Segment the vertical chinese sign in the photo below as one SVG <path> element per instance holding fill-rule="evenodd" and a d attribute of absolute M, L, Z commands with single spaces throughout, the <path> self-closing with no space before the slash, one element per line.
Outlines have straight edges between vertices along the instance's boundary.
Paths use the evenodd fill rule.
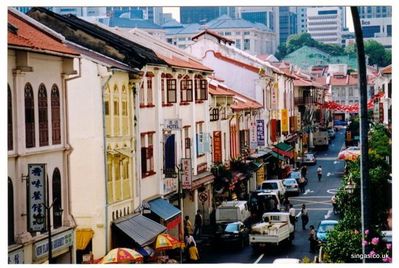
<path fill-rule="evenodd" d="M 30 231 L 41 231 L 45 229 L 45 210 L 44 206 L 45 200 L 45 165 L 43 164 L 29 164 L 28 167 L 29 177 L 28 182 L 28 209 L 29 213 L 28 224 Z"/>
<path fill-rule="evenodd" d="M 191 189 L 192 185 L 192 172 L 191 159 L 189 158 L 182 158 L 182 189 Z"/>
<path fill-rule="evenodd" d="M 271 90 L 271 96 L 272 104 L 272 108 L 275 109 L 277 108 L 278 96 L 278 83 L 276 80 L 276 83 L 275 81 Z"/>
<path fill-rule="evenodd" d="M 257 139 L 257 145 L 260 146 L 265 146 L 265 142 L 264 125 L 264 120 L 256 120 Z"/>
<path fill-rule="evenodd" d="M 288 110 L 286 109 L 281 109 L 281 132 L 284 133 L 288 133 Z"/>
<path fill-rule="evenodd" d="M 221 131 L 214 131 L 213 134 L 213 159 L 214 163 L 221 163 L 222 161 L 222 144 Z"/>
<path fill-rule="evenodd" d="M 256 172 L 256 185 L 258 186 L 262 185 L 262 184 L 265 179 L 265 169 L 263 164 Z"/>
<path fill-rule="evenodd" d="M 251 150 L 255 150 L 256 149 L 258 144 L 257 143 L 257 131 L 256 124 L 255 122 L 251 122 L 250 125 L 250 148 Z"/>

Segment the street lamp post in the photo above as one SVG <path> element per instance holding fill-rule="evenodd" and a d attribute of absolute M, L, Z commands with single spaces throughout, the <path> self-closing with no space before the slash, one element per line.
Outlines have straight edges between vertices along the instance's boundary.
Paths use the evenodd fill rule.
<path fill-rule="evenodd" d="M 46 204 L 43 204 L 44 207 L 46 211 L 46 216 L 45 214 L 48 234 L 48 263 L 51 264 L 53 263 L 52 250 L 52 243 L 51 224 L 51 218 L 50 220 L 51 215 L 50 211 L 52 207 L 53 207 L 57 200 L 57 198 L 55 198 L 53 202 L 50 205 L 49 190 L 49 180 L 47 175 L 46 182 L 46 195 L 47 197 Z M 63 211 L 61 208 L 57 207 L 55 212 L 54 212 L 56 216 L 59 216 Z"/>
<path fill-rule="evenodd" d="M 367 77 L 365 61 L 365 56 L 363 38 L 362 30 L 357 6 L 352 6 L 351 10 L 353 21 L 357 49 L 358 61 L 358 79 L 360 94 L 360 140 L 361 145 L 360 168 L 361 211 L 362 237 L 362 241 L 364 241 L 365 229 L 370 227 L 369 204 L 369 187 L 368 164 L 368 141 L 367 137 L 368 131 L 367 97 Z M 366 249 L 364 244 L 362 242 L 362 253 L 366 255 Z M 363 258 L 364 263 L 367 258 Z"/>

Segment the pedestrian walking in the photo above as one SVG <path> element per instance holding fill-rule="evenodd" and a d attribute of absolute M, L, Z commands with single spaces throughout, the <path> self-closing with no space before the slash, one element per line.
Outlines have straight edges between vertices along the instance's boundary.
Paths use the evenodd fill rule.
<path fill-rule="evenodd" d="M 197 210 L 197 213 L 195 217 L 194 228 L 194 235 L 197 239 L 200 235 L 202 230 L 201 231 L 202 227 L 202 217 L 200 213 L 200 210 Z"/>
<path fill-rule="evenodd" d="M 192 263 L 198 263 L 200 258 L 199 255 L 198 249 L 197 248 L 194 243 L 191 243 L 189 246 L 189 262 Z"/>
<path fill-rule="evenodd" d="M 284 210 L 288 212 L 289 210 L 290 202 L 288 197 L 288 193 L 286 191 L 284 195 L 285 196 L 284 199 L 283 203 L 284 207 Z"/>
<path fill-rule="evenodd" d="M 302 206 L 301 210 L 296 217 L 301 217 L 302 225 L 302 229 L 305 230 L 306 230 L 306 226 L 309 221 L 308 210 L 306 208 L 305 204 L 302 204 Z"/>
<path fill-rule="evenodd" d="M 307 167 L 306 166 L 302 166 L 301 171 L 301 175 L 302 177 L 306 177 L 307 171 Z"/>
<path fill-rule="evenodd" d="M 299 188 L 301 193 L 305 193 L 305 187 L 306 181 L 305 177 L 301 176 L 301 178 L 299 180 L 298 185 L 299 183 Z"/>
<path fill-rule="evenodd" d="M 331 199 L 331 201 L 333 208 L 333 212 L 335 216 L 338 212 L 338 208 L 337 210 L 338 205 L 337 204 L 337 200 L 336 195 L 333 195 Z"/>
<path fill-rule="evenodd" d="M 315 253 L 316 251 L 317 244 L 318 242 L 316 238 L 316 233 L 313 225 L 310 226 L 309 237 L 308 239 L 310 243 L 310 248 L 309 252 L 311 253 Z"/>
<path fill-rule="evenodd" d="M 192 224 L 189 219 L 189 216 L 185 216 L 184 225 L 184 230 L 185 234 L 189 234 L 191 235 L 193 233 Z"/>
<path fill-rule="evenodd" d="M 289 207 L 289 219 L 291 224 L 293 225 L 295 231 L 296 219 L 296 211 L 292 204 L 290 204 Z"/>
<path fill-rule="evenodd" d="M 320 183 L 322 176 L 322 168 L 320 165 L 317 169 L 318 182 L 319 181 Z"/>
<path fill-rule="evenodd" d="M 191 243 L 195 243 L 194 244 L 196 247 L 196 242 L 194 238 L 191 234 L 186 234 L 185 237 L 185 242 L 187 249 Z"/>

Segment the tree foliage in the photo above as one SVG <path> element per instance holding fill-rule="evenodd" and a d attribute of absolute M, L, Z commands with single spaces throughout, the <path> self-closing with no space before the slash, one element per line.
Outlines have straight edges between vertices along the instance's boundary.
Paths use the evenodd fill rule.
<path fill-rule="evenodd" d="M 362 244 L 360 231 L 361 229 L 361 214 L 360 209 L 361 205 L 360 192 L 360 161 L 359 160 L 352 162 L 347 162 L 347 175 L 343 178 L 341 187 L 337 193 L 337 200 L 341 218 L 335 229 L 329 233 L 324 249 L 326 257 L 324 261 L 338 263 L 344 262 L 349 263 L 362 261 L 358 258 L 353 258 L 352 254 L 361 253 Z M 391 171 L 391 165 L 387 160 L 387 156 L 391 155 L 390 137 L 383 125 L 375 125 L 369 132 L 369 159 L 368 163 L 369 173 L 369 192 L 370 226 L 373 227 L 371 231 L 376 238 L 382 236 L 378 230 L 382 230 L 386 229 L 387 209 L 392 207 L 392 189 L 388 181 Z M 371 253 L 373 251 L 386 253 L 387 251 L 374 245 L 369 241 Z M 353 193 L 348 192 L 346 187 L 349 182 L 354 183 L 355 187 Z M 389 262 L 390 258 L 377 260 L 380 262 Z"/>
<path fill-rule="evenodd" d="M 280 44 L 277 51 L 275 56 L 279 59 L 283 59 L 286 55 L 291 53 L 304 46 L 315 47 L 326 53 L 333 56 L 337 56 L 350 55 L 355 56 L 357 52 L 356 44 L 351 44 L 343 48 L 341 46 L 334 44 L 325 44 L 317 41 L 313 39 L 309 33 L 302 33 L 300 34 L 292 35 L 288 38 L 286 43 Z M 384 67 L 391 64 L 391 50 L 385 49 L 383 45 L 378 42 L 374 40 L 368 40 L 364 42 L 365 53 L 368 57 L 370 66 L 376 64 L 381 67 Z"/>

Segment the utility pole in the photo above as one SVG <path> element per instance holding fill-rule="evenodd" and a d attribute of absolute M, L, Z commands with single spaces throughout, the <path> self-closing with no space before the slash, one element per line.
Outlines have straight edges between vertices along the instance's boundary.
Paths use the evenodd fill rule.
<path fill-rule="evenodd" d="M 367 102 L 367 78 L 363 37 L 360 20 L 357 7 L 352 5 L 351 10 L 355 32 L 358 60 L 358 81 L 360 92 L 360 141 L 361 145 L 360 166 L 361 201 L 361 213 L 362 235 L 362 241 L 364 241 L 364 231 L 370 227 L 369 204 L 369 193 L 368 160 L 368 125 Z M 366 254 L 366 247 L 362 244 L 362 254 Z M 366 258 L 363 258 L 363 263 L 365 263 Z"/>
<path fill-rule="evenodd" d="M 53 263 L 52 252 L 52 241 L 51 229 L 50 210 L 53 205 L 54 205 L 54 201 L 50 206 L 49 201 L 49 180 L 47 175 L 46 180 L 46 197 L 47 195 L 46 205 L 43 205 L 46 211 L 46 222 L 48 233 L 48 263 L 51 264 Z"/>
<path fill-rule="evenodd" d="M 181 165 L 176 165 L 176 167 L 178 171 L 177 177 L 178 181 L 178 205 L 181 212 L 181 218 L 179 226 L 179 233 L 183 235 L 180 235 L 179 239 L 182 241 L 184 241 L 183 218 L 183 213 L 182 198 L 181 187 L 182 189 L 181 182 L 181 177 L 182 165 L 180 164 Z M 183 259 L 182 253 L 182 249 L 180 247 L 180 263 L 182 263 Z"/>

